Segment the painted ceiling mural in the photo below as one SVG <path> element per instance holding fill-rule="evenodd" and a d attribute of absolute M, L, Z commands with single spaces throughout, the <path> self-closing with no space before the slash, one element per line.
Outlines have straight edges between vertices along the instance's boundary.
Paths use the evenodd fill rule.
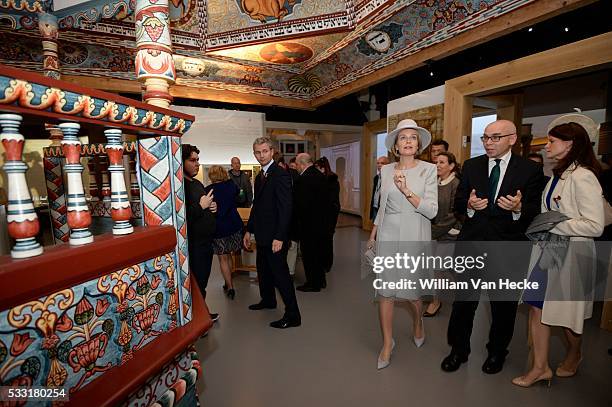
<path fill-rule="evenodd" d="M 306 100 L 317 98 L 420 51 L 536 1 L 532 0 L 192 0 L 169 0 L 172 44 L 177 73 L 177 85 Z M 52 0 L 0 0 L 0 35 L 8 40 L 0 41 L 0 63 L 36 70 L 42 67 L 42 50 L 37 13 L 47 11 L 58 17 L 60 29 L 59 52 L 62 74 L 117 78 L 135 80 L 134 59 L 136 54 L 135 0 L 94 0 L 54 12 Z"/>

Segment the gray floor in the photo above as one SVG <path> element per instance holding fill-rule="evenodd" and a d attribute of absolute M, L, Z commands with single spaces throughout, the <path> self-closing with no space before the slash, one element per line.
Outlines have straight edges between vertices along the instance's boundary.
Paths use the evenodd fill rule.
<path fill-rule="evenodd" d="M 503 371 L 493 376 L 482 373 L 480 369 L 486 355 L 485 345 L 489 319 L 489 309 L 484 302 L 478 309 L 472 341 L 472 354 L 469 361 L 457 372 L 450 374 L 440 371 L 440 361 L 448 352 L 445 336 L 451 306 L 447 301 L 437 317 L 425 320 L 427 338 L 424 346 L 418 350 L 411 341 L 411 317 L 406 308 L 397 305 L 394 324 L 394 335 L 397 343 L 390 367 L 376 371 L 376 358 L 381 346 L 376 306 L 372 301 L 371 278 L 362 278 L 359 269 L 360 242 L 368 236 L 358 228 L 349 227 L 337 230 L 335 266 L 328 276 L 328 289 L 320 293 L 297 293 L 303 319 L 302 327 L 280 331 L 269 327 L 267 323 L 282 316 L 282 310 L 249 311 L 246 306 L 259 300 L 257 285 L 244 274 L 235 277 L 237 296 L 233 302 L 224 297 L 221 287 L 223 283 L 216 259 L 208 290 L 208 303 L 212 311 L 221 313 L 221 319 L 214 327 L 207 338 L 201 339 L 196 346 L 202 362 L 203 376 L 198 383 L 202 405 L 209 407 L 242 406 L 255 407 L 286 406 L 407 406 L 414 405 L 491 406 L 612 406 L 612 358 L 606 352 L 612 344 L 612 333 L 598 329 L 602 306 L 596 306 L 596 316 L 587 323 L 584 339 L 585 358 L 576 377 L 569 379 L 554 378 L 551 388 L 536 386 L 528 389 L 518 388 L 509 381 L 523 371 L 527 359 L 525 310 L 520 310 L 510 354 Z M 551 366 L 556 366 L 564 355 L 559 331 L 555 330 L 555 336 L 552 340 Z M 297 282 L 303 282 L 303 273 L 298 269 Z"/>

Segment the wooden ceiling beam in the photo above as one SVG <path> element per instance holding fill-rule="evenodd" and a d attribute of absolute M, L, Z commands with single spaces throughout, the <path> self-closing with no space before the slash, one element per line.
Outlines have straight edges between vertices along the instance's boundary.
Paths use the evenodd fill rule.
<path fill-rule="evenodd" d="M 176 98 L 182 98 L 251 105 L 270 106 L 307 110 L 314 110 L 311 105 L 311 101 L 263 95 L 258 95 L 226 90 L 217 90 L 180 85 L 173 85 L 170 89 L 170 94 Z M 63 75 L 62 80 L 78 84 L 82 86 L 117 93 L 133 93 L 140 94 L 142 87 L 139 81 L 110 78 L 104 78 L 91 76 Z"/>
<path fill-rule="evenodd" d="M 61 79 L 84 87 L 102 90 L 105 91 L 117 93 L 135 93 L 140 94 L 142 87 L 140 83 L 136 81 L 121 79 L 103 77 L 93 76 L 69 75 L 62 75 Z"/>
<path fill-rule="evenodd" d="M 309 110 L 313 110 L 310 101 L 272 96 L 237 92 L 235 91 L 210 89 L 180 85 L 175 85 L 170 88 L 170 94 L 174 97 L 221 102 L 265 106 L 274 106 L 297 109 Z"/>
<path fill-rule="evenodd" d="M 421 66 L 427 61 L 440 59 L 469 48 L 556 16 L 595 2 L 597 0 L 543 0 L 531 4 L 497 18 L 474 29 L 469 30 L 443 42 L 433 45 L 390 65 L 380 69 L 373 73 L 341 87 L 313 100 L 311 105 L 315 108 L 347 95 L 384 81 Z"/>

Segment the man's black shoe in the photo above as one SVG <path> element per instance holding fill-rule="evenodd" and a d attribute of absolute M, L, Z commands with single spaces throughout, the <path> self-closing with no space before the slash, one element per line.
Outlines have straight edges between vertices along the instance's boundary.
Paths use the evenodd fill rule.
<path fill-rule="evenodd" d="M 456 353 L 451 352 L 441 363 L 441 369 L 446 372 L 453 372 L 459 369 L 461 364 L 467 362 L 468 358 L 467 357 L 463 357 Z"/>
<path fill-rule="evenodd" d="M 251 310 L 255 310 L 272 309 L 276 309 L 276 305 L 268 305 L 264 303 L 260 302 L 259 303 L 253 304 L 248 307 Z"/>
<path fill-rule="evenodd" d="M 301 319 L 299 319 L 283 317 L 282 319 L 275 321 L 271 322 L 270 325 L 271 327 L 279 329 L 284 329 L 293 327 L 297 327 L 301 325 Z"/>
<path fill-rule="evenodd" d="M 304 292 L 320 292 L 320 288 L 316 287 L 306 284 L 299 286 L 296 289 L 296 290 Z"/>
<path fill-rule="evenodd" d="M 503 368 L 505 360 L 505 356 L 499 355 L 489 355 L 482 367 L 482 372 L 489 374 L 495 374 L 500 372 Z"/>
<path fill-rule="evenodd" d="M 211 319 L 213 323 L 219 320 L 220 316 L 218 313 L 209 313 Z"/>

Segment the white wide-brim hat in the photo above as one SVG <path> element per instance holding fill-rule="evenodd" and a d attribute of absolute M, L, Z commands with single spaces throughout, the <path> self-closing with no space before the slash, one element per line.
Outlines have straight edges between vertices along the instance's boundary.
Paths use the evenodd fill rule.
<path fill-rule="evenodd" d="M 572 122 L 578 124 L 584 128 L 588 135 L 590 140 L 592 143 L 596 142 L 598 135 L 599 131 L 598 126 L 591 118 L 582 114 L 576 113 L 569 113 L 561 116 L 553 120 L 549 125 L 547 131 L 548 135 L 552 129 L 557 126 L 565 124 L 568 124 Z"/>
<path fill-rule="evenodd" d="M 385 145 L 389 152 L 395 153 L 394 152 L 397 137 L 400 132 L 405 129 L 412 129 L 417 130 L 419 136 L 420 146 L 419 153 L 421 153 L 428 147 L 431 142 L 432 138 L 431 134 L 428 130 L 417 125 L 415 121 L 411 119 L 404 119 L 399 122 L 396 128 L 392 131 L 387 134 L 385 141 Z"/>

